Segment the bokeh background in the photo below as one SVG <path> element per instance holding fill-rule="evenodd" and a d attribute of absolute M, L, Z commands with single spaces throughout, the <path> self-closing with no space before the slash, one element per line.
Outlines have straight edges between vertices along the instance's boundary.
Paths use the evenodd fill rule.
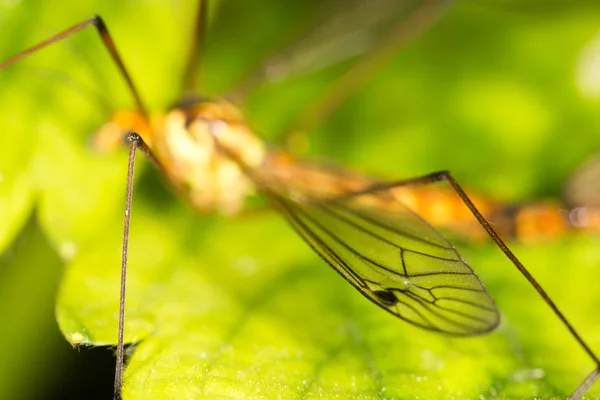
<path fill-rule="evenodd" d="M 305 154 L 338 162 L 381 177 L 404 178 L 448 168 L 469 190 L 506 202 L 525 202 L 548 197 L 561 198 L 566 179 L 600 147 L 600 6 L 596 1 L 464 0 L 453 6 L 435 27 L 404 49 L 326 121 L 310 131 Z M 0 398 L 68 399 L 110 397 L 113 362 L 111 351 L 103 347 L 73 349 L 60 334 L 53 314 L 57 295 L 63 329 L 84 332 L 93 342 L 110 343 L 115 330 L 116 288 L 125 174 L 125 153 L 99 154 L 89 149 L 90 136 L 110 115 L 111 107 L 132 107 L 128 93 L 92 28 L 0 73 L 0 244 L 5 254 L 0 260 L 0 338 L 5 347 L 0 355 Z M 499 333 L 467 343 L 427 334 L 382 315 L 317 260 L 282 222 L 271 216 L 237 220 L 197 216 L 170 193 L 150 167 L 142 162 L 136 188 L 131 263 L 131 313 L 130 340 L 146 338 L 159 322 L 176 329 L 181 326 L 164 316 L 189 313 L 194 304 L 203 324 L 229 326 L 213 314 L 224 309 L 236 313 L 278 273 L 300 270 L 306 279 L 292 288 L 273 313 L 301 319 L 307 331 L 304 345 L 329 326 L 316 316 L 337 321 L 337 305 L 351 302 L 353 313 L 364 316 L 366 338 L 379 331 L 397 335 L 399 349 L 390 349 L 374 339 L 381 353 L 406 352 L 407 378 L 390 384 L 390 390 L 432 397 L 431 388 L 416 378 L 438 379 L 443 390 L 458 399 L 482 391 L 488 396 L 562 395 L 580 381 L 593 367 L 534 293 L 490 245 L 464 245 L 467 256 L 503 310 L 504 323 Z M 160 112 L 177 100 L 195 5 L 193 1 L 140 0 L 91 2 L 48 2 L 32 0 L 1 0 L 0 9 L 0 61 L 34 43 L 97 13 L 103 16 L 142 95 L 153 111 Z M 206 94 L 217 95 L 282 44 L 289 30 L 317 1 L 294 6 L 278 1 L 229 2 L 215 1 L 201 78 Z M 517 252 L 594 347 L 600 350 L 600 325 L 596 319 L 600 296 L 591 283 L 600 276 L 600 241 L 594 234 L 574 235 L 540 243 L 514 245 Z M 286 123 L 316 97 L 339 72 L 336 68 L 260 88 L 245 104 L 250 120 L 263 137 L 276 144 Z M 446 367 L 411 371 L 410 358 L 428 351 L 441 355 Z M 297 327 L 290 321 L 282 325 L 291 331 Z M 494 358 L 508 348 L 512 354 Z"/>

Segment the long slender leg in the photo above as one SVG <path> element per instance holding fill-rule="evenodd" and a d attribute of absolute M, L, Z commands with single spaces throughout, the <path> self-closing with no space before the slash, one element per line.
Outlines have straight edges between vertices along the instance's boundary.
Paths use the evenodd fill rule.
<path fill-rule="evenodd" d="M 389 183 L 377 184 L 360 191 L 347 195 L 352 196 L 376 192 L 402 186 L 407 186 L 424 185 L 442 181 L 448 182 L 452 188 L 492 239 L 496 244 L 535 289 L 546 303 L 569 331 L 574 338 L 597 366 L 596 370 L 577 388 L 572 397 L 584 392 L 600 375 L 600 360 L 590 347 L 584 340 L 542 287 L 508 247 L 502 239 L 473 203 L 469 197 L 458 183 L 452 176 L 449 171 L 441 171 L 424 176 L 406 180 Z"/>
<path fill-rule="evenodd" d="M 600 375 L 600 366 L 594 369 L 578 387 L 576 390 L 567 400 L 575 400 L 580 398 L 589 388 L 597 379 Z"/>
<path fill-rule="evenodd" d="M 413 2 L 416 6 L 411 6 L 406 15 L 379 38 L 373 46 L 348 70 L 331 84 L 324 93 L 289 122 L 282 131 L 286 133 L 282 141 L 288 145 L 298 135 L 312 129 L 331 114 L 353 94 L 359 89 L 383 66 L 396 54 L 399 48 L 408 43 L 437 21 L 439 17 L 455 0 L 419 0 Z M 277 70 L 287 72 L 276 74 L 286 76 L 293 75 L 294 58 L 302 58 L 303 54 L 298 50 L 289 52 L 282 50 L 284 57 L 270 57 L 255 71 L 242 79 L 225 97 L 236 103 L 242 103 L 248 94 L 260 84 L 273 79 L 268 71 Z M 293 147 L 287 150 L 294 153 Z"/>
<path fill-rule="evenodd" d="M 127 179 L 125 212 L 121 270 L 120 285 L 119 312 L 118 331 L 114 391 L 114 399 L 117 400 L 121 398 L 122 377 L 124 368 L 124 332 L 125 310 L 126 288 L 126 278 L 128 255 L 128 249 L 130 229 L 131 208 L 132 200 L 134 170 L 136 150 L 141 150 L 144 155 L 146 155 L 157 168 L 164 171 L 164 169 L 158 161 L 148 146 L 143 140 L 140 135 L 134 132 L 127 132 L 125 139 L 129 144 L 128 171 Z"/>
<path fill-rule="evenodd" d="M 125 138 L 129 143 L 129 157 L 124 227 L 121 274 L 117 350 L 115 375 L 114 398 L 119 400 L 122 383 L 124 348 L 124 329 L 125 309 L 126 277 L 131 208 L 135 154 L 138 147 L 152 162 L 158 169 L 165 171 L 147 145 L 137 133 L 129 132 Z M 114 42 L 104 22 L 100 16 L 95 16 L 71 27 L 25 50 L 0 64 L 0 70 L 4 69 L 17 62 L 23 58 L 40 50 L 62 39 L 66 38 L 90 25 L 96 28 L 107 50 L 118 67 L 132 94 L 139 112 L 144 116 L 145 120 L 149 122 L 149 116 L 146 108 L 121 58 Z"/>
<path fill-rule="evenodd" d="M 124 226 L 123 244 L 122 249 L 122 257 L 120 286 L 118 333 L 115 374 L 114 389 L 114 400 L 120 399 L 120 392 L 122 384 L 124 349 L 124 330 L 125 308 L 126 282 L 126 278 L 130 224 L 133 183 L 135 157 L 135 153 L 137 148 L 137 142 L 133 136 L 128 135 L 129 147 L 128 170 L 127 180 L 126 199 Z"/>
<path fill-rule="evenodd" d="M 284 132 L 290 132 L 289 135 L 294 135 L 299 130 L 306 131 L 312 129 L 334 112 L 346 100 L 359 89 L 384 65 L 396 54 L 399 48 L 408 43 L 434 23 L 453 0 L 425 0 L 419 5 L 404 19 L 394 28 L 375 51 L 361 60 L 332 84 L 328 90 L 318 99 L 289 123 Z M 284 138 L 286 143 L 290 136 Z"/>
<path fill-rule="evenodd" d="M 121 58 L 114 42 L 104 22 L 100 16 L 94 16 L 67 29 L 25 50 L 0 64 L 0 70 L 4 69 L 25 57 L 42 49 L 81 30 L 92 24 L 97 30 L 99 35 L 107 50 L 116 64 L 133 96 L 138 110 L 145 118 L 149 122 L 148 112 Z"/>
<path fill-rule="evenodd" d="M 290 126 L 291 131 L 299 127 L 305 129 L 314 127 L 320 121 L 324 119 L 329 115 L 357 90 L 384 64 L 395 54 L 400 46 L 407 43 L 432 24 L 452 0 L 426 0 L 412 11 L 398 26 L 394 28 L 375 52 L 361 61 L 336 81 L 324 95 L 296 118 Z"/>
<path fill-rule="evenodd" d="M 119 319 L 117 350 L 117 356 L 115 374 L 114 399 L 120 399 L 120 394 L 122 382 L 124 350 L 124 330 L 125 308 L 126 277 L 131 207 L 135 155 L 135 151 L 138 147 L 160 170 L 164 170 L 147 145 L 137 133 L 129 132 L 125 138 L 129 143 L 129 157 L 127 187 L 122 258 Z M 139 112 L 144 116 L 145 120 L 149 122 L 149 114 L 121 58 L 114 42 L 104 22 L 100 16 L 95 16 L 71 27 L 25 50 L 0 64 L 0 70 L 4 69 L 17 62 L 23 58 L 40 50 L 83 29 L 92 24 L 97 30 L 107 50 L 118 67 L 132 94 Z"/>
<path fill-rule="evenodd" d="M 184 94 L 193 93 L 197 88 L 197 69 L 201 61 L 202 51 L 202 46 L 205 40 L 206 34 L 207 22 L 208 0 L 198 0 L 197 11 L 193 34 L 185 70 L 183 82 L 183 88 Z"/>

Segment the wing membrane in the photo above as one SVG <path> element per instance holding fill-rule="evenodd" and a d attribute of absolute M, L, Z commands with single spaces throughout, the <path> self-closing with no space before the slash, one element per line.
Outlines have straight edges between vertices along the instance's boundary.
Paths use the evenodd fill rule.
<path fill-rule="evenodd" d="M 387 311 L 419 327 L 448 334 L 465 336 L 485 333 L 498 326 L 499 316 L 496 306 L 479 279 L 451 244 L 437 231 L 423 219 L 397 201 L 390 206 L 388 191 L 353 195 L 326 200 L 313 200 L 284 195 L 268 189 L 266 195 L 315 251 L 339 273 L 369 299 Z M 387 196 L 384 207 L 376 200 L 380 196 Z"/>

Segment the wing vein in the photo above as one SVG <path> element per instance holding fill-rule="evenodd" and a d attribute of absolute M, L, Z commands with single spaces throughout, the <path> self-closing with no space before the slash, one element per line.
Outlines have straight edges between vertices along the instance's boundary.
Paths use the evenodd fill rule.
<path fill-rule="evenodd" d="M 399 229 L 392 227 L 377 220 L 350 208 L 343 207 L 341 203 L 337 202 L 328 204 L 335 204 L 346 212 L 371 224 L 379 227 L 406 238 L 425 244 L 435 247 L 447 250 L 453 250 L 453 248 L 444 246 L 430 241 Z M 325 207 L 328 203 L 323 203 L 322 209 L 325 210 L 332 215 L 334 215 L 359 229 L 364 232 L 373 235 L 390 244 L 395 245 L 394 243 L 384 238 L 369 231 L 347 218 L 334 211 L 329 207 Z"/>

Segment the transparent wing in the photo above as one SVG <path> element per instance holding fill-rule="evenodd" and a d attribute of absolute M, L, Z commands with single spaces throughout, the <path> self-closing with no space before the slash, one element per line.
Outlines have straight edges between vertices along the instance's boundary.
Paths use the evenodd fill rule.
<path fill-rule="evenodd" d="M 390 202 L 389 190 L 346 196 L 332 200 L 314 201 L 304 198 L 298 199 L 267 190 L 266 195 L 314 250 L 341 275 L 365 296 L 387 311 L 410 323 L 425 329 L 460 336 L 483 334 L 495 328 L 499 322 L 499 314 L 494 302 L 479 279 L 454 248 L 441 234 L 416 214 L 397 201 Z"/>
<path fill-rule="evenodd" d="M 266 59 L 264 63 L 245 79 L 230 97 L 242 96 L 258 84 L 285 80 L 290 77 L 301 75 L 320 70 L 363 55 L 374 52 L 384 47 L 386 41 L 399 42 L 409 40 L 408 36 L 415 35 L 434 20 L 436 15 L 452 0 L 322 0 L 314 13 L 308 28 L 299 33 L 300 38 L 287 45 L 285 49 Z"/>

